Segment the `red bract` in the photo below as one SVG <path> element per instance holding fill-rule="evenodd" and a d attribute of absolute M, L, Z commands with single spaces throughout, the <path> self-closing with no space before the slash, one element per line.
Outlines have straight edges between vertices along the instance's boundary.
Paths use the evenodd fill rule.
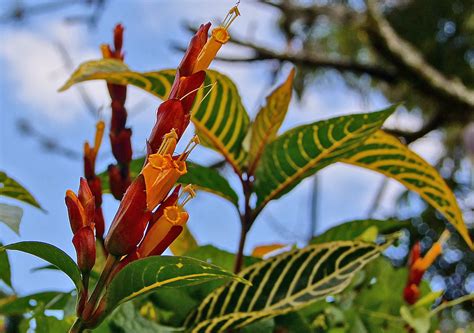
<path fill-rule="evenodd" d="M 139 175 L 132 183 L 127 190 L 112 223 L 111 227 L 105 240 L 105 247 L 109 253 L 117 257 L 129 254 L 134 250 L 142 238 L 148 221 L 152 213 L 147 208 L 147 197 L 145 189 L 145 181 L 143 176 Z"/>

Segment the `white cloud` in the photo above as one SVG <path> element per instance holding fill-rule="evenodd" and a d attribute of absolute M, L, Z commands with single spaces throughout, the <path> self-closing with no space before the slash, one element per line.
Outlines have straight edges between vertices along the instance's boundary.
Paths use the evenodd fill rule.
<path fill-rule="evenodd" d="M 13 90 L 15 100 L 33 111 L 46 116 L 52 120 L 65 123 L 73 121 L 79 113 L 84 113 L 84 106 L 77 93 L 73 91 L 61 94 L 56 91 L 65 81 L 71 73 L 69 69 L 64 66 L 64 61 L 57 47 L 57 42 L 61 43 L 74 59 L 90 59 L 97 58 L 98 52 L 87 46 L 85 33 L 77 26 L 73 26 L 58 22 L 54 22 L 37 29 L 14 28 L 4 31 L 2 46 L 0 50 L 0 60 L 4 62 L 4 67 L 8 76 L 9 83 L 16 86 Z M 103 101 L 105 89 L 102 83 L 101 88 L 93 89 L 88 89 L 89 94 L 96 100 L 100 96 Z"/>

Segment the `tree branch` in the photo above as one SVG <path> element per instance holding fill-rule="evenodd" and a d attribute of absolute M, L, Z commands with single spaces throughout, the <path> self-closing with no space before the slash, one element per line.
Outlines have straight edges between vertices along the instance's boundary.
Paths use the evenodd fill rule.
<path fill-rule="evenodd" d="M 376 43 L 375 47 L 381 48 L 385 55 L 395 66 L 420 83 L 423 89 L 442 97 L 448 102 L 454 103 L 466 107 L 470 110 L 474 110 L 474 91 L 466 87 L 463 83 L 458 80 L 452 80 L 448 78 L 436 69 L 426 62 L 421 53 L 406 41 L 401 38 L 379 11 L 375 0 L 367 0 L 368 7 L 369 21 L 368 32 L 372 35 L 371 41 Z"/>

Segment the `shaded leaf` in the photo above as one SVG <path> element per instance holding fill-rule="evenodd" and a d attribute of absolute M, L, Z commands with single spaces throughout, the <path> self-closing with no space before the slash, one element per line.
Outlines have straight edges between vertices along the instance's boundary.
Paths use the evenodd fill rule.
<path fill-rule="evenodd" d="M 246 153 L 242 150 L 242 142 L 247 132 L 249 119 L 235 85 L 228 77 L 213 70 L 207 70 L 204 85 L 197 93 L 195 103 L 192 109 L 192 120 L 203 143 L 220 152 L 233 166 L 235 170 L 240 171 L 240 167 L 246 157 Z M 139 73 L 131 71 L 128 67 L 120 61 L 109 59 L 102 59 L 84 63 L 74 72 L 64 86 L 59 89 L 63 91 L 77 83 L 91 80 L 104 79 L 111 83 L 126 85 L 128 84 L 136 86 L 162 99 L 167 98 L 175 77 L 175 70 L 165 70 L 154 72 Z"/>
<path fill-rule="evenodd" d="M 196 240 L 192 234 L 187 226 L 185 224 L 181 233 L 178 237 L 178 238 L 173 241 L 169 248 L 173 254 L 173 255 L 177 256 L 181 256 L 188 252 L 197 248 L 198 244 Z"/>
<path fill-rule="evenodd" d="M 293 68 L 285 81 L 285 82 L 276 88 L 266 99 L 266 104 L 261 108 L 252 124 L 249 132 L 250 136 L 249 158 L 248 163 L 250 174 L 254 170 L 266 145 L 274 139 L 286 115 L 291 98 L 292 92 L 292 85 L 295 72 Z"/>
<path fill-rule="evenodd" d="M 319 235 L 314 237 L 311 241 L 311 244 L 318 244 L 333 241 L 340 241 L 353 240 L 361 236 L 368 228 L 375 227 L 377 228 L 378 234 L 386 235 L 387 234 L 391 234 L 404 228 L 409 228 L 412 224 L 408 221 L 380 220 L 358 220 L 354 221 L 346 222 L 331 228 Z"/>
<path fill-rule="evenodd" d="M 20 315 L 33 310 L 38 306 L 42 306 L 46 309 L 58 310 L 62 310 L 67 302 L 71 297 L 71 293 L 55 292 L 42 292 L 33 294 L 16 298 L 15 296 L 6 302 L 0 305 L 0 314 L 8 316 L 11 315 Z"/>
<path fill-rule="evenodd" d="M 161 287 L 181 287 L 193 285 L 216 279 L 233 279 L 240 283 L 245 282 L 245 280 L 216 266 L 188 257 L 156 256 L 141 259 L 131 263 L 118 273 L 109 286 L 106 293 L 106 312 L 110 312 L 120 304 L 153 291 Z"/>
<path fill-rule="evenodd" d="M 11 269 L 9 259 L 7 254 L 6 251 L 0 251 L 0 281 L 2 281 L 8 286 L 13 289 L 11 281 Z M 0 249 L 2 245 L 0 242 Z"/>
<path fill-rule="evenodd" d="M 0 195 L 12 198 L 29 204 L 40 209 L 41 207 L 34 197 L 21 185 L 16 181 L 8 176 L 4 171 L 0 171 Z"/>
<path fill-rule="evenodd" d="M 186 174 L 179 178 L 178 182 L 185 185 L 189 184 L 193 184 L 197 190 L 200 190 L 212 193 L 220 196 L 228 200 L 237 206 L 238 200 L 238 196 L 229 184 L 227 180 L 216 170 L 211 168 L 199 165 L 199 164 L 188 161 L 186 162 L 188 171 Z M 130 166 L 130 174 L 133 179 L 138 176 L 143 166 L 144 158 L 133 159 Z M 109 182 L 109 178 L 106 170 L 98 175 L 102 179 L 103 193 L 110 193 Z"/>
<path fill-rule="evenodd" d="M 287 193 L 305 178 L 328 165 L 337 162 L 347 156 L 380 127 L 388 116 L 397 108 L 393 106 L 382 111 L 365 114 L 360 114 L 338 117 L 294 128 L 281 135 L 266 147 L 256 171 L 256 177 L 255 190 L 258 198 L 257 205 L 259 210 L 271 200 L 276 199 Z"/>
<path fill-rule="evenodd" d="M 0 203 L 0 222 L 3 222 L 5 224 L 13 231 L 18 235 L 19 235 L 19 231 L 21 219 L 23 215 L 23 211 L 22 208 L 15 206 Z"/>
<path fill-rule="evenodd" d="M 75 262 L 62 250 L 52 245 L 46 243 L 31 241 L 25 241 L 7 245 L 0 249 L 0 251 L 5 250 L 13 250 L 28 253 L 36 256 L 54 265 L 60 270 L 70 277 L 78 290 L 82 289 L 81 273 Z"/>
<path fill-rule="evenodd" d="M 334 242 L 318 245 L 313 245 L 300 249 L 290 251 L 255 264 L 242 271 L 239 276 L 251 282 L 252 286 L 232 282 L 212 292 L 187 319 L 185 326 L 190 327 L 192 332 L 221 332 L 231 328 L 240 328 L 258 320 L 270 318 L 297 310 L 329 295 L 338 293 L 348 286 L 356 272 L 360 270 L 366 264 L 377 257 L 389 244 L 381 246 L 372 243 L 354 242 Z"/>
<path fill-rule="evenodd" d="M 342 159 L 342 162 L 347 163 L 369 169 L 383 174 L 398 181 L 406 187 L 418 194 L 432 206 L 436 209 L 455 227 L 470 247 L 474 248 L 473 244 L 463 220 L 462 214 L 453 192 L 450 189 L 435 168 L 430 165 L 423 159 L 404 145 L 396 138 L 382 131 L 378 131 L 373 134 L 362 144 L 349 155 Z"/>

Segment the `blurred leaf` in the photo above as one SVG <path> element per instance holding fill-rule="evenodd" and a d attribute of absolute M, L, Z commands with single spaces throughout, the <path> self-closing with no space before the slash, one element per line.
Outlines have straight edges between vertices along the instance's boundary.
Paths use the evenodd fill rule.
<path fill-rule="evenodd" d="M 389 115 L 395 110 L 396 105 L 382 111 L 365 114 L 358 114 L 338 117 L 294 128 L 281 135 L 266 147 L 255 175 L 256 179 L 255 188 L 258 200 L 256 205 L 261 208 L 271 200 L 276 199 L 287 193 L 305 178 L 313 174 L 326 166 L 337 162 L 347 156 L 378 129 Z"/>
<path fill-rule="evenodd" d="M 474 246 L 464 223 L 461 211 L 458 205 L 454 194 L 447 185 L 437 170 L 403 144 L 396 138 L 382 131 L 377 131 L 349 155 L 342 159 L 342 162 L 352 164 L 378 172 L 383 174 L 398 181 L 409 189 L 417 193 L 432 206 L 438 210 L 458 231 L 470 247 L 474 250 Z"/>
<path fill-rule="evenodd" d="M 16 297 L 11 298 L 6 302 L 0 304 L 0 314 L 7 316 L 14 315 L 21 315 L 29 311 L 35 310 L 34 309 L 39 306 L 43 306 L 45 309 L 58 310 L 62 310 L 68 301 L 71 297 L 71 293 L 55 292 L 42 292 L 38 293 L 16 298 Z"/>
<path fill-rule="evenodd" d="M 35 333 L 40 333 L 67 332 L 71 326 L 68 322 L 64 321 L 52 316 L 48 316 L 41 314 L 35 317 L 36 323 L 36 328 Z"/>
<path fill-rule="evenodd" d="M 240 167 L 247 156 L 242 148 L 242 142 L 247 132 L 249 121 L 248 115 L 243 105 L 236 86 L 228 77 L 213 70 L 207 70 L 204 85 L 199 89 L 191 112 L 194 125 L 203 143 L 221 153 L 234 168 L 235 170 L 240 171 Z M 77 83 L 91 80 L 104 79 L 111 83 L 126 85 L 129 84 L 134 85 L 162 99 L 167 98 L 171 89 L 172 84 L 175 78 L 175 70 L 165 70 L 154 72 L 140 73 L 131 71 L 123 62 L 112 59 L 102 59 L 83 63 L 79 67 L 59 91 L 63 91 Z"/>
<path fill-rule="evenodd" d="M 0 251 L 0 281 L 2 281 L 8 286 L 13 289 L 11 281 L 11 271 L 9 259 L 7 254 L 6 251 Z M 0 249 L 2 245 L 0 242 Z"/>
<path fill-rule="evenodd" d="M 231 328 L 240 328 L 262 319 L 269 319 L 282 314 L 295 311 L 329 295 L 336 294 L 343 290 L 348 286 L 356 272 L 362 269 L 364 265 L 377 257 L 389 244 L 381 246 L 372 243 L 352 242 L 333 242 L 324 244 L 314 245 L 280 254 L 264 261 L 259 262 L 243 270 L 239 276 L 251 282 L 253 286 L 232 282 L 215 290 L 201 303 L 194 313 L 187 318 L 185 325 L 193 332 L 221 332 Z"/>
<path fill-rule="evenodd" d="M 188 252 L 197 248 L 198 244 L 196 240 L 192 234 L 187 226 L 185 224 L 181 233 L 175 241 L 173 241 L 169 248 L 173 254 L 173 255 L 177 256 L 181 256 Z"/>
<path fill-rule="evenodd" d="M 428 310 L 423 308 L 414 309 L 410 309 L 406 306 L 402 306 L 400 309 L 400 313 L 401 317 L 405 320 L 410 327 L 414 329 L 416 333 L 428 333 L 431 325 L 431 322 Z"/>
<path fill-rule="evenodd" d="M 55 266 L 71 278 L 75 285 L 77 290 L 82 290 L 82 283 L 80 270 L 76 264 L 65 252 L 54 246 L 46 243 L 30 241 L 25 241 L 4 246 L 0 251 L 7 250 L 13 250 L 28 253 L 36 256 L 46 261 Z"/>
<path fill-rule="evenodd" d="M 188 161 L 186 162 L 188 171 L 186 174 L 179 178 L 178 182 L 185 185 L 189 184 L 193 184 L 197 190 L 200 190 L 208 192 L 221 196 L 236 205 L 238 204 L 238 196 L 229 184 L 228 182 L 217 170 Z M 130 167 L 130 174 L 133 179 L 138 176 L 144 163 L 144 158 L 139 158 L 132 161 Z M 102 181 L 103 193 L 110 193 L 109 182 L 109 178 L 106 170 L 98 175 Z"/>
<path fill-rule="evenodd" d="M 372 227 L 376 227 L 379 234 L 391 234 L 404 228 L 409 228 L 412 224 L 408 221 L 380 220 L 357 220 L 355 221 L 346 222 L 329 229 L 320 235 L 316 236 L 311 240 L 311 244 L 318 244 L 333 241 L 353 240 L 363 235 L 366 230 Z"/>
<path fill-rule="evenodd" d="M 0 222 L 3 222 L 5 224 L 13 231 L 18 235 L 19 235 L 19 231 L 22 215 L 23 217 L 23 212 L 22 208 L 15 206 L 0 203 Z"/>
<path fill-rule="evenodd" d="M 213 265 L 188 257 L 157 256 L 153 256 L 132 262 L 123 268 L 111 282 L 106 292 L 105 297 L 107 306 L 105 311 L 109 313 L 119 305 L 140 296 L 151 292 L 161 287 L 175 288 L 198 284 L 211 280 L 222 279 L 232 279 L 241 283 L 247 283 L 244 279 Z"/>
<path fill-rule="evenodd" d="M 266 103 L 259 111 L 249 131 L 250 138 L 249 157 L 247 165 L 249 166 L 250 174 L 254 170 L 267 144 L 274 140 L 281 125 L 285 118 L 291 98 L 292 92 L 292 85 L 295 72 L 293 68 L 285 81 L 285 82 L 276 88 L 266 99 Z"/>
<path fill-rule="evenodd" d="M 444 291 L 440 290 L 442 291 L 435 291 L 431 292 L 424 296 L 420 299 L 414 304 L 413 303 L 413 308 L 421 307 L 430 308 L 434 303 L 437 299 L 443 295 Z"/>
<path fill-rule="evenodd" d="M 253 257 L 262 258 L 266 255 L 270 253 L 288 246 L 289 245 L 281 244 L 269 244 L 271 245 L 266 245 L 258 246 L 253 249 L 252 254 Z"/>
<path fill-rule="evenodd" d="M 0 171 L 0 196 L 4 196 L 12 198 L 29 204 L 33 206 L 41 209 L 41 207 L 34 197 L 21 185 L 16 181 L 8 176 L 5 172 Z"/>
<path fill-rule="evenodd" d="M 184 332 L 184 330 L 179 328 L 169 327 L 160 325 L 141 316 L 137 309 L 133 305 L 132 303 L 125 303 L 120 306 L 113 314 L 111 319 L 109 323 L 109 327 L 111 328 L 114 333 L 126 333 L 130 332 L 145 333 L 163 333 Z"/>
<path fill-rule="evenodd" d="M 218 248 L 212 245 L 204 245 L 190 251 L 185 254 L 187 256 L 201 260 L 212 264 L 220 267 L 229 271 L 233 271 L 236 254 L 234 254 Z M 260 259 L 255 258 L 247 256 L 244 256 L 244 266 L 248 266 L 260 261 Z"/>

